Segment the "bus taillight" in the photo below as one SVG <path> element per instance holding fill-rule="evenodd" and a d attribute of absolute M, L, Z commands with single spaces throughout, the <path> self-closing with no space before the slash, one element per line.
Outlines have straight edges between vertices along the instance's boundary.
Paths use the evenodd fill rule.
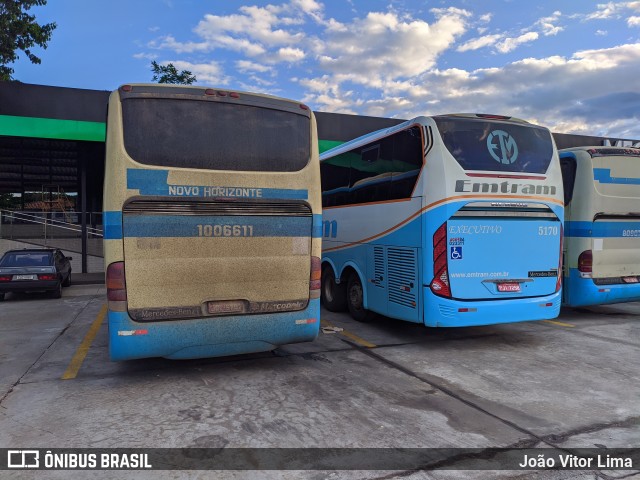
<path fill-rule="evenodd" d="M 564 238 L 563 227 L 564 226 L 560 225 L 560 247 L 559 256 L 558 275 L 555 292 L 559 292 L 562 285 L 563 267 L 563 242 Z"/>
<path fill-rule="evenodd" d="M 321 279 L 321 258 L 313 256 L 311 258 L 310 287 L 310 298 L 314 299 L 320 297 Z"/>
<path fill-rule="evenodd" d="M 591 273 L 592 271 L 593 258 L 591 249 L 581 252 L 578 258 L 578 270 L 583 273 Z"/>
<path fill-rule="evenodd" d="M 127 296 L 125 278 L 124 262 L 114 262 L 108 266 L 106 274 L 107 297 L 109 309 L 113 311 L 126 311 L 126 306 Z"/>
<path fill-rule="evenodd" d="M 447 223 L 445 222 L 437 229 L 433 236 L 433 249 L 434 277 L 430 286 L 434 294 L 445 297 L 451 297 L 451 293 L 448 273 L 446 252 L 447 253 L 446 245 L 447 235 Z"/>

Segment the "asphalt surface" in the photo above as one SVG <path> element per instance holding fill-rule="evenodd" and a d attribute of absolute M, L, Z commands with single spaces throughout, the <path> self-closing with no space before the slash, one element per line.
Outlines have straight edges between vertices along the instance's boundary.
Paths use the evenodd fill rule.
<path fill-rule="evenodd" d="M 284 346 L 270 353 L 187 361 L 152 359 L 116 363 L 108 361 L 106 321 L 102 321 L 105 285 L 76 285 L 64 290 L 63 298 L 56 300 L 40 295 L 9 295 L 0 306 L 0 448 L 186 448 L 478 448 L 508 447 L 605 448 L 640 447 L 640 303 L 632 303 L 586 309 L 565 309 L 557 320 L 457 329 L 431 329 L 382 317 L 367 325 L 355 322 L 346 314 L 322 311 L 323 327 L 338 327 L 336 333 L 321 333 L 315 342 Z M 151 478 L 278 478 L 444 478 L 529 478 L 552 479 L 579 478 L 640 478 L 637 470 L 594 469 L 563 471 L 456 470 L 456 458 L 450 458 L 449 470 L 417 471 L 412 469 L 335 471 L 327 470 L 284 471 L 42 472 L 0 472 L 2 478 Z"/>

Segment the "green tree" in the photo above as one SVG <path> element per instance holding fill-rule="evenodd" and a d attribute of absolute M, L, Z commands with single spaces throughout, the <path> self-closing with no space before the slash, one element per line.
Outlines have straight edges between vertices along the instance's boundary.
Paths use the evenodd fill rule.
<path fill-rule="evenodd" d="M 160 83 L 190 85 L 197 81 L 196 77 L 189 70 L 182 70 L 179 74 L 176 68 L 172 63 L 165 65 L 159 65 L 156 61 L 152 61 L 152 68 L 153 76 L 152 80 Z"/>
<path fill-rule="evenodd" d="M 12 75 L 15 71 L 7 65 L 13 63 L 18 59 L 18 51 L 23 51 L 32 63 L 41 64 L 41 59 L 31 52 L 31 48 L 37 45 L 45 49 L 47 48 L 47 43 L 51 38 L 52 33 L 56 26 L 56 22 L 40 25 L 35 20 L 35 16 L 27 13 L 33 6 L 45 6 L 48 0 L 0 0 L 0 81 L 13 80 Z"/>

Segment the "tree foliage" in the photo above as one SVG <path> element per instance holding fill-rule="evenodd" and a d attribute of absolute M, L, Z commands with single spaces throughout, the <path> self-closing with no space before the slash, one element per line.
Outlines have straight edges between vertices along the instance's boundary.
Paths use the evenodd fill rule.
<path fill-rule="evenodd" d="M 0 0 L 0 80 L 13 80 L 12 75 L 15 71 L 7 65 L 13 63 L 18 59 L 18 52 L 22 50 L 33 64 L 40 64 L 41 60 L 30 50 L 36 45 L 45 49 L 56 26 L 55 22 L 41 25 L 36 22 L 35 16 L 27 13 L 33 6 L 45 6 L 48 0 Z"/>
<path fill-rule="evenodd" d="M 152 61 L 152 68 L 153 76 L 152 80 L 159 83 L 170 84 L 175 84 L 190 85 L 197 81 L 196 77 L 192 73 L 191 71 L 185 70 L 178 72 L 175 66 L 171 63 L 164 65 L 159 65 L 156 61 Z"/>

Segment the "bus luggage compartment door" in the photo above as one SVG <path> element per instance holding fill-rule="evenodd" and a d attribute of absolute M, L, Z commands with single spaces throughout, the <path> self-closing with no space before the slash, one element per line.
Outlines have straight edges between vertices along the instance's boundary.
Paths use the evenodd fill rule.
<path fill-rule="evenodd" d="M 558 269 L 560 262 L 560 251 L 562 230 L 560 220 L 554 215 L 538 217 L 508 216 L 489 216 L 496 213 L 492 211 L 487 211 L 475 216 L 461 216 L 462 212 L 447 221 L 447 258 L 451 296 L 458 299 L 501 299 L 552 295 L 558 288 Z"/>
<path fill-rule="evenodd" d="M 311 259 L 312 213 L 306 204 L 291 203 L 273 204 L 230 202 L 170 202 L 134 201 L 124 207 L 123 222 L 125 269 L 129 314 L 135 320 L 168 320 L 216 316 L 282 312 L 302 310 L 308 305 Z"/>
<path fill-rule="evenodd" d="M 592 251 L 593 259 L 592 274 L 593 278 L 611 278 L 615 277 L 635 283 L 640 275 L 640 216 L 624 216 L 600 215 L 595 219 L 592 237 Z"/>

